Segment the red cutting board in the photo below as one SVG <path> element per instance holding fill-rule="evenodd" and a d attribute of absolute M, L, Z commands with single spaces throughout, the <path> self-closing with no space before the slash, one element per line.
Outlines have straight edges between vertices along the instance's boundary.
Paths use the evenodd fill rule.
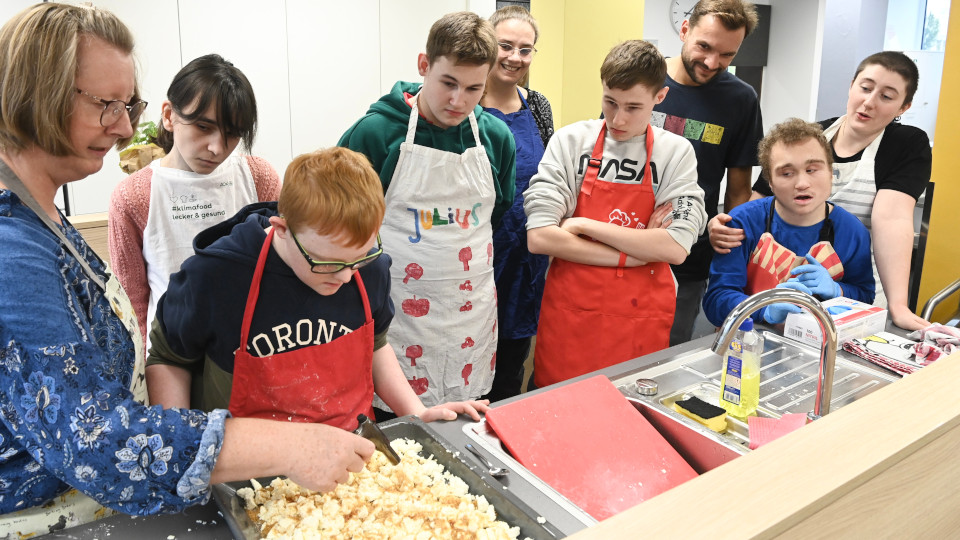
<path fill-rule="evenodd" d="M 542 392 L 518 401 L 493 408 L 486 413 L 486 421 L 515 459 L 579 507 L 598 520 L 607 518 L 697 476 L 693 469 L 642 415 L 628 402 L 605 376 L 600 375 Z"/>

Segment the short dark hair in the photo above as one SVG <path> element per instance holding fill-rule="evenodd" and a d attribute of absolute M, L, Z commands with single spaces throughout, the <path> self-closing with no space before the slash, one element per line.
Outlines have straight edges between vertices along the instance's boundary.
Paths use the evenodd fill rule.
<path fill-rule="evenodd" d="M 882 51 L 871 55 L 865 58 L 858 66 L 854 75 L 853 80 L 855 81 L 857 77 L 864 69 L 870 65 L 879 65 L 901 76 L 906 81 L 906 94 L 902 105 L 911 104 L 914 96 L 918 87 L 919 73 L 918 69 L 913 60 L 901 52 L 891 51 Z"/>
<path fill-rule="evenodd" d="M 688 20 L 691 28 L 696 26 L 701 18 L 708 15 L 715 15 L 727 30 L 737 30 L 745 27 L 745 37 L 749 35 L 756 27 L 758 23 L 758 16 L 754 4 L 740 0 L 700 0 L 694 7 Z"/>
<path fill-rule="evenodd" d="M 252 86 L 244 74 L 230 62 L 217 54 L 210 54 L 193 59 L 176 74 L 167 91 L 167 97 L 176 113 L 187 123 L 191 123 L 202 117 L 212 103 L 217 113 L 218 126 L 225 140 L 228 135 L 240 137 L 247 151 L 251 150 L 255 137 L 258 117 L 256 100 Z M 174 142 L 172 133 L 163 128 L 162 123 L 157 130 L 156 143 L 169 153 L 173 146 Z M 196 107 L 189 113 L 184 113 L 185 109 L 195 103 Z"/>
<path fill-rule="evenodd" d="M 643 84 L 655 92 L 663 88 L 666 80 L 667 69 L 664 57 L 654 45 L 642 40 L 629 40 L 614 46 L 605 58 L 601 67 L 601 80 L 609 88 L 627 90 L 638 84 Z"/>

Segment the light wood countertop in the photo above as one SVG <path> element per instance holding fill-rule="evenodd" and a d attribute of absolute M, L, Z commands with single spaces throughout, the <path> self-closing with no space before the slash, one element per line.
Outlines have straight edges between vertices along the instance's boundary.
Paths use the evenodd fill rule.
<path fill-rule="evenodd" d="M 623 538 L 804 538 L 947 538 L 960 536 L 960 465 L 954 462 L 960 454 L 960 352 L 879 390 L 788 435 L 570 537 L 576 540 Z"/>

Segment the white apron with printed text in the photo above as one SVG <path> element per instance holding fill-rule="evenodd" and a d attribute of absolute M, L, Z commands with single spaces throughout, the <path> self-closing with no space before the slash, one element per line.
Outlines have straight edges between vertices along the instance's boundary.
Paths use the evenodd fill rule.
<path fill-rule="evenodd" d="M 497 344 L 496 291 L 494 281 L 491 215 L 496 199 L 493 175 L 488 157 L 481 144 L 475 115 L 471 111 L 469 120 L 476 145 L 459 154 L 413 144 L 419 114 L 414 96 L 406 139 L 401 146 L 398 162 L 385 197 L 387 208 L 381 234 L 385 250 L 392 257 L 391 286 L 396 313 L 387 335 L 409 383 L 427 407 L 448 401 L 475 399 L 489 391 L 492 384 Z M 374 402 L 377 407 L 387 409 L 378 397 Z"/>

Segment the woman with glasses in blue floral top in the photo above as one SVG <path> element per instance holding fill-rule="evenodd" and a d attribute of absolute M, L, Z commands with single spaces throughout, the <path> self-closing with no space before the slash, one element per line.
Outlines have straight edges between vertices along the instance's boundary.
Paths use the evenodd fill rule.
<path fill-rule="evenodd" d="M 26 8 L 0 28 L 0 245 L 0 482 L 0 534 L 21 537 L 48 533 L 51 526 L 72 526 L 119 511 L 131 514 L 174 512 L 209 500 L 213 483 L 284 474 L 310 489 L 329 490 L 362 467 L 375 450 L 372 443 L 347 431 L 320 424 L 297 424 L 250 418 L 230 418 L 226 410 L 201 411 L 147 406 L 142 338 L 130 302 L 108 270 L 54 203 L 59 187 L 99 171 L 111 146 L 123 146 L 132 136 L 145 103 L 140 100 L 133 59 L 133 38 L 127 27 L 112 14 L 100 9 L 50 2 Z"/>
<path fill-rule="evenodd" d="M 496 356 L 496 371 L 491 391 L 485 397 L 497 401 L 520 394 L 523 379 L 524 362 L 529 353 L 533 337 L 536 333 L 548 259 L 546 255 L 535 255 L 528 252 L 526 238 L 526 218 L 523 208 L 523 193 L 537 169 L 548 142 L 554 131 L 551 106 L 543 95 L 525 87 L 539 34 L 537 22 L 525 8 L 518 6 L 507 6 L 497 10 L 490 18 L 495 30 L 499 48 L 499 57 L 488 75 L 485 93 L 480 102 L 486 111 L 503 120 L 509 127 L 516 143 L 516 182 L 514 202 L 493 234 L 494 256 L 494 273 L 498 296 L 498 344 Z"/>

